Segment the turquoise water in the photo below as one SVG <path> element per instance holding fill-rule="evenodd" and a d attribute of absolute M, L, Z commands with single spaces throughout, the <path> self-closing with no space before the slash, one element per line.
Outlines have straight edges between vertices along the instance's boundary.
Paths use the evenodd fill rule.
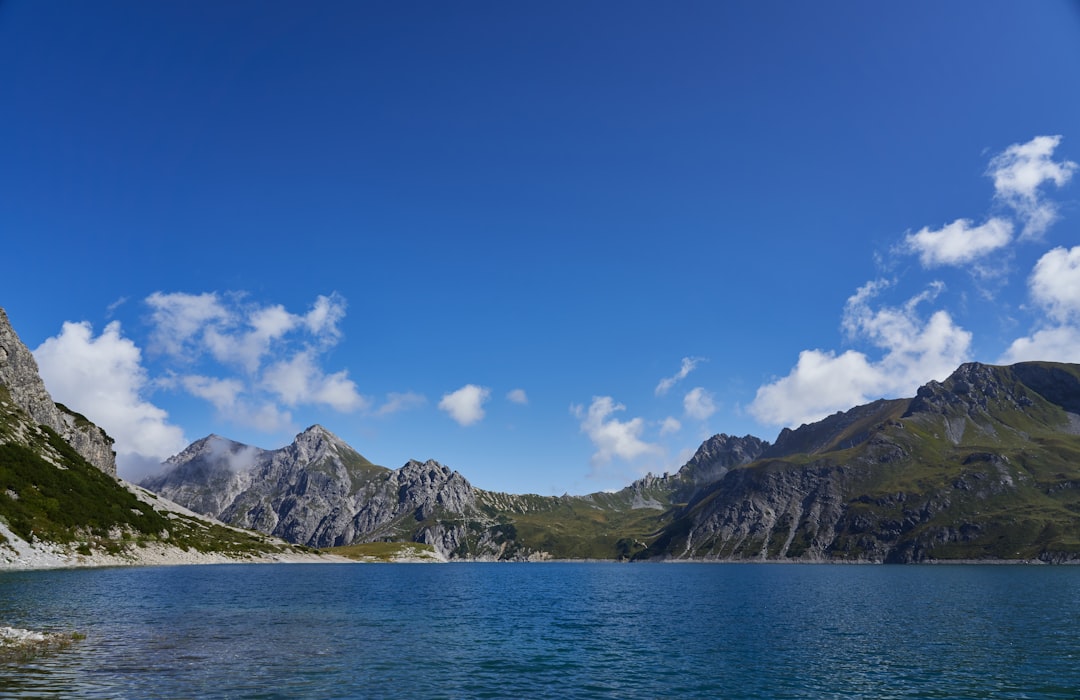
<path fill-rule="evenodd" d="M 22 665 L 0 666 L 0 697 L 129 698 L 978 698 L 1080 697 L 1080 567 L 994 566 L 881 566 L 567 563 L 563 564 L 327 565 L 204 566 L 0 573 L 0 625 L 86 633 L 88 638 L 69 649 Z"/>

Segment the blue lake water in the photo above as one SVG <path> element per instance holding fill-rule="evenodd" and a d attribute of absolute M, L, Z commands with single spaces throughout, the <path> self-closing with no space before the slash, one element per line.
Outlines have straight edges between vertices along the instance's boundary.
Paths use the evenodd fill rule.
<path fill-rule="evenodd" d="M 554 564 L 342 565 L 235 565 L 0 573 L 0 625 L 85 633 L 87 638 L 68 649 L 21 665 L 0 665 L 0 697 L 129 698 L 1004 698 L 1080 697 L 1080 567 L 1018 566 L 908 566 L 564 563 Z"/>

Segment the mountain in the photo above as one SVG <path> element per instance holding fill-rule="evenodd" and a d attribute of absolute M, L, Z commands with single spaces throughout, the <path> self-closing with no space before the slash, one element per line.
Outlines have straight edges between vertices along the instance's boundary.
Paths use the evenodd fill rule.
<path fill-rule="evenodd" d="M 117 478 L 111 438 L 89 420 L 52 400 L 41 379 L 33 356 L 15 333 L 4 310 L 0 308 L 0 568 L 188 561 L 215 561 L 290 556 L 311 556 L 284 542 L 201 518 L 188 510 Z"/>
<path fill-rule="evenodd" d="M 79 455 L 89 463 L 106 473 L 116 476 L 115 454 L 112 449 L 113 440 L 83 416 L 52 400 L 40 376 L 36 362 L 29 350 L 21 341 L 11 326 L 5 311 L 0 307 L 0 398 L 6 405 L 18 407 L 32 423 L 46 426 L 74 448 Z M 0 425 L 0 441 L 5 439 L 4 427 Z M 8 433 L 8 438 L 17 439 L 13 434 Z"/>
<path fill-rule="evenodd" d="M 879 400 L 779 434 L 772 444 L 752 436 L 713 435 L 676 474 L 648 475 L 617 492 L 555 497 L 498 493 L 475 488 L 460 474 L 436 462 L 409 462 L 396 471 L 376 466 L 319 425 L 300 433 L 291 446 L 265 451 L 211 435 L 166 462 L 163 473 L 142 483 L 145 487 L 223 521 L 315 547 L 408 541 L 430 544 L 445 558 L 541 559 L 546 558 L 777 560 L 902 562 L 967 559 L 1070 561 L 1080 557 L 1080 366 L 1030 362 L 1003 368 L 975 363 L 962 366 L 944 382 L 930 382 L 909 399 Z"/>
<path fill-rule="evenodd" d="M 412 459 L 396 471 L 375 465 L 318 424 L 298 434 L 292 444 L 276 450 L 264 450 L 210 434 L 165 462 L 161 473 L 143 480 L 140 485 L 195 511 L 239 527 L 250 528 L 315 548 L 342 547 L 366 542 L 411 541 L 432 545 L 443 557 L 514 559 L 545 558 L 626 558 L 644 549 L 644 539 L 657 530 L 661 517 L 669 511 L 674 500 L 759 455 L 769 444 L 753 437 L 714 436 L 676 475 L 648 476 L 618 492 L 556 497 L 507 494 L 474 488 L 461 474 L 432 460 L 422 463 Z"/>
<path fill-rule="evenodd" d="M 375 465 L 320 425 L 315 425 L 300 433 L 290 445 L 276 450 L 262 450 L 212 435 L 196 442 L 166 462 L 164 472 L 141 481 L 142 486 L 197 511 L 239 527 L 254 529 L 297 543 L 321 548 L 384 540 L 409 540 L 431 544 L 444 554 L 498 554 L 498 546 L 474 535 L 491 525 L 491 518 L 479 508 L 477 491 L 458 473 L 434 461 L 410 461 L 396 471 Z"/>
<path fill-rule="evenodd" d="M 783 433 L 752 463 L 730 470 L 673 513 L 670 520 L 639 558 L 670 558 L 875 561 L 894 562 L 969 559 L 1068 561 L 1080 559 L 1080 366 L 1050 363 L 1024 363 L 1006 367 L 965 363 L 944 382 L 929 382 L 911 399 L 874 402 Z"/>

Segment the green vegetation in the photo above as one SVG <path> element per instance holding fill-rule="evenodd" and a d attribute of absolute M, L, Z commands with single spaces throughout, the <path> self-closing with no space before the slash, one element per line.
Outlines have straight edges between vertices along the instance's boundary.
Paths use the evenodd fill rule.
<path fill-rule="evenodd" d="M 165 543 L 187 550 L 225 553 L 238 556 L 252 556 L 290 549 L 258 533 L 241 531 L 182 515 L 159 512 L 111 477 L 88 463 L 67 443 L 47 426 L 25 427 L 20 431 L 29 444 L 0 443 L 0 517 L 15 534 L 28 541 L 39 540 L 71 545 L 75 552 L 88 555 L 96 551 L 119 554 L 133 546 L 145 546 L 151 543 Z M 16 415 L 12 412 L 4 423 L 13 434 Z"/>
<path fill-rule="evenodd" d="M 359 561 L 365 561 L 390 562 L 403 559 L 428 559 L 435 560 L 439 558 L 433 546 L 414 542 L 368 542 L 330 548 L 323 551 Z"/>
<path fill-rule="evenodd" d="M 43 428 L 49 444 L 64 457 L 63 468 L 56 468 L 28 447 L 12 444 L 0 445 L 0 516 L 4 517 L 12 531 L 28 541 L 33 537 L 56 542 L 71 542 L 82 533 L 86 536 L 108 540 L 110 532 L 118 528 L 145 536 L 156 535 L 169 527 L 169 521 L 122 487 L 110 477 L 87 463 L 50 429 Z"/>

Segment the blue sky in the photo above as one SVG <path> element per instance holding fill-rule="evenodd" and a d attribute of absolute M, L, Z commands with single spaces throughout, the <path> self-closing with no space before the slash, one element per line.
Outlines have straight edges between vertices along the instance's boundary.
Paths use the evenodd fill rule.
<path fill-rule="evenodd" d="M 772 441 L 780 429 L 884 396 L 906 396 L 965 361 L 1080 360 L 1080 4 L 1073 2 L 699 2 L 491 3 L 341 2 L 6 2 L 0 3 L 0 303 L 36 357 L 53 396 L 103 425 L 117 440 L 121 474 L 132 479 L 211 431 L 262 447 L 281 447 L 306 426 L 320 422 L 377 463 L 396 468 L 410 458 L 439 460 L 486 489 L 557 494 L 618 488 L 645 472 L 675 471 L 709 434 L 752 434 Z"/>

